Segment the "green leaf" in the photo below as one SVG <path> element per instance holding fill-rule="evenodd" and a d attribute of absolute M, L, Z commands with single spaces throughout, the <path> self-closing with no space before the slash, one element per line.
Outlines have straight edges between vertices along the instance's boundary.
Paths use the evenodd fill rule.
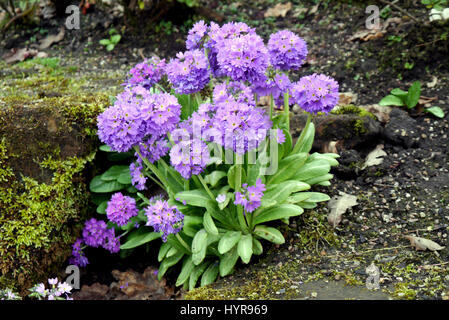
<path fill-rule="evenodd" d="M 214 282 L 218 276 L 219 268 L 217 263 L 212 263 L 206 270 L 203 274 L 202 278 L 201 279 L 201 286 L 205 286 Z"/>
<path fill-rule="evenodd" d="M 214 222 L 209 211 L 206 211 L 203 218 L 203 225 L 208 234 L 217 235 L 219 234 L 217 227 L 216 227 Z"/>
<path fill-rule="evenodd" d="M 126 189 L 127 192 L 130 193 L 137 193 L 138 190 L 133 186 L 131 185 L 129 185 Z"/>
<path fill-rule="evenodd" d="M 309 153 L 312 148 L 315 134 L 315 127 L 313 123 L 310 123 L 309 127 L 302 142 L 300 146 L 296 147 L 296 145 L 295 144 L 295 148 L 298 148 L 295 153 Z"/>
<path fill-rule="evenodd" d="M 170 234 L 167 238 L 167 242 L 170 243 L 171 246 L 175 247 L 178 251 L 183 252 L 190 255 L 190 250 L 185 247 L 178 239 L 179 236 L 189 247 L 189 249 L 191 245 L 191 241 L 189 237 L 183 237 L 184 232 L 180 232 L 176 235 L 174 234 Z"/>
<path fill-rule="evenodd" d="M 128 169 L 128 172 L 125 172 L 119 175 L 117 179 L 117 182 L 127 185 L 131 184 L 132 182 L 132 178 L 130 173 Z"/>
<path fill-rule="evenodd" d="M 293 193 L 310 189 L 310 185 L 300 181 L 293 180 L 289 180 L 281 183 L 277 185 L 270 186 L 265 193 L 262 199 L 269 200 L 274 200 L 278 202 L 276 203 L 281 203 L 285 200 Z"/>
<path fill-rule="evenodd" d="M 166 242 L 162 244 L 159 250 L 158 256 L 158 260 L 159 262 L 163 260 L 166 255 L 168 251 L 172 248 L 170 244 Z"/>
<path fill-rule="evenodd" d="M 106 214 L 106 209 L 109 201 L 105 201 L 103 202 L 99 205 L 98 206 L 96 210 L 97 213 L 102 214 Z"/>
<path fill-rule="evenodd" d="M 206 230 L 202 229 L 198 231 L 193 239 L 192 246 L 192 255 L 193 261 L 195 265 L 199 265 L 204 259 L 206 255 L 207 245 L 207 240 L 208 234 Z"/>
<path fill-rule="evenodd" d="M 253 238 L 253 254 L 257 255 L 261 255 L 263 252 L 263 247 L 260 241 L 254 237 Z"/>
<path fill-rule="evenodd" d="M 298 203 L 304 201 L 311 196 L 311 192 L 302 192 L 294 194 L 286 199 L 287 204 L 288 203 L 292 203 L 293 204 Z"/>
<path fill-rule="evenodd" d="M 324 175 L 315 177 L 304 181 L 306 183 L 312 186 L 313 185 L 321 183 L 327 181 L 331 180 L 334 177 L 333 174 L 326 174 Z"/>
<path fill-rule="evenodd" d="M 443 110 L 439 107 L 438 106 L 435 106 L 425 109 L 425 111 L 430 113 L 439 118 L 444 118 L 445 114 Z"/>
<path fill-rule="evenodd" d="M 213 187 L 215 187 L 219 181 L 221 179 L 227 175 L 227 173 L 223 171 L 220 171 L 216 170 L 218 171 L 213 171 L 213 172 L 209 174 L 204 177 L 204 180 Z"/>
<path fill-rule="evenodd" d="M 408 92 L 400 89 L 398 88 L 396 88 L 392 90 L 391 93 L 393 95 L 400 97 L 401 99 L 405 99 L 408 94 Z"/>
<path fill-rule="evenodd" d="M 105 172 L 101 175 L 101 179 L 104 181 L 110 181 L 117 180 L 121 174 L 126 173 L 130 174 L 129 173 L 129 166 L 119 165 L 116 165 L 112 166 Z"/>
<path fill-rule="evenodd" d="M 100 176 L 96 176 L 91 180 L 90 185 L 89 187 L 91 192 L 100 193 L 108 193 L 116 191 L 121 190 L 126 186 L 115 181 L 103 181 Z"/>
<path fill-rule="evenodd" d="M 194 265 L 192 260 L 192 256 L 188 256 L 188 257 L 184 259 L 184 261 L 183 266 L 175 284 L 175 286 L 180 286 L 184 284 L 189 278 L 191 274 L 194 269 L 195 265 Z"/>
<path fill-rule="evenodd" d="M 111 146 L 109 146 L 105 144 L 103 146 L 102 144 L 99 148 L 99 150 L 106 152 L 114 152 L 116 151 L 112 151 L 110 147 Z"/>
<path fill-rule="evenodd" d="M 121 35 L 117 34 L 112 36 L 111 37 L 110 39 L 113 44 L 117 44 L 121 39 Z"/>
<path fill-rule="evenodd" d="M 257 225 L 254 230 L 254 234 L 255 234 L 261 238 L 262 238 L 276 244 L 281 244 L 285 243 L 285 240 L 281 233 L 281 232 L 274 228 L 265 226 L 263 225 Z"/>
<path fill-rule="evenodd" d="M 161 233 L 152 232 L 150 228 L 145 227 L 141 227 L 134 231 L 129 234 L 125 243 L 120 246 L 120 249 L 129 249 L 134 248 L 161 237 Z"/>
<path fill-rule="evenodd" d="M 98 206 L 99 205 L 103 202 L 106 201 L 106 202 L 110 200 L 111 196 L 110 194 L 99 194 L 93 193 L 90 198 L 92 202 Z"/>
<path fill-rule="evenodd" d="M 108 32 L 110 36 L 111 35 L 118 33 L 116 29 L 114 28 L 110 28 Z"/>
<path fill-rule="evenodd" d="M 115 152 L 111 152 L 107 154 L 107 158 L 109 161 L 113 161 L 117 162 L 125 160 L 130 158 L 134 156 L 134 154 L 130 152 L 119 153 Z"/>
<path fill-rule="evenodd" d="M 324 160 L 317 159 L 310 162 L 308 162 L 301 167 L 294 175 L 292 179 L 293 180 L 305 181 L 313 178 L 327 174 L 330 170 L 330 165 L 328 161 Z"/>
<path fill-rule="evenodd" d="M 253 253 L 253 243 L 251 234 L 245 234 L 247 235 L 243 235 L 238 243 L 237 250 L 239 255 L 244 263 L 247 264 L 250 262 L 251 257 Z"/>
<path fill-rule="evenodd" d="M 111 43 L 112 44 L 108 44 L 106 47 L 107 52 L 108 51 L 112 51 L 114 49 L 115 45 Z"/>
<path fill-rule="evenodd" d="M 227 194 L 226 192 L 226 198 L 224 202 L 220 203 L 218 203 L 218 206 L 220 210 L 224 210 L 227 206 L 232 198 L 233 194 L 228 192 Z"/>
<path fill-rule="evenodd" d="M 276 220 L 288 217 L 301 215 L 305 211 L 301 207 L 291 204 L 282 204 L 277 206 L 257 212 L 254 217 L 253 220 L 254 225 L 256 225 L 264 222 Z"/>
<path fill-rule="evenodd" d="M 419 99 L 421 95 L 421 85 L 419 81 L 415 81 L 409 89 L 408 92 L 406 99 L 406 104 L 409 109 L 411 109 L 415 107 L 418 103 Z"/>
<path fill-rule="evenodd" d="M 231 188 L 235 190 L 236 185 L 235 187 L 236 174 L 238 174 L 237 165 L 234 165 L 230 167 L 230 168 L 227 175 L 228 177 L 228 183 Z M 244 169 L 242 167 L 240 171 L 241 173 L 241 180 L 239 181 L 243 182 L 246 181 L 246 173 Z"/>
<path fill-rule="evenodd" d="M 384 106 L 404 106 L 405 104 L 401 98 L 394 95 L 389 95 L 385 97 L 379 102 L 379 105 Z"/>
<path fill-rule="evenodd" d="M 326 194 L 318 192 L 304 192 L 305 194 L 309 194 L 310 196 L 304 200 L 307 202 L 320 202 L 329 201 L 330 199 L 330 197 Z"/>
<path fill-rule="evenodd" d="M 204 191 L 199 189 L 195 189 L 195 190 L 184 191 L 176 193 L 174 198 L 181 202 L 185 201 L 188 205 L 194 206 L 205 207 L 208 202 L 211 202 L 211 199 L 208 194 Z"/>
<path fill-rule="evenodd" d="M 99 42 L 100 44 L 106 46 L 110 44 L 110 40 L 108 39 L 101 39 Z"/>
<path fill-rule="evenodd" d="M 203 222 L 203 218 L 199 216 L 195 216 L 185 215 L 184 218 L 183 232 L 187 235 L 193 238 L 196 234 L 202 227 Z"/>
<path fill-rule="evenodd" d="M 219 270 L 220 276 L 224 277 L 225 276 L 231 273 L 238 259 L 239 255 L 237 251 L 237 247 L 235 246 L 234 248 L 224 254 L 220 259 Z"/>
<path fill-rule="evenodd" d="M 240 231 L 227 231 L 222 237 L 219 242 L 218 246 L 218 250 L 220 254 L 223 254 L 227 252 L 233 248 L 239 241 L 242 235 Z"/>
<path fill-rule="evenodd" d="M 249 186 L 255 185 L 258 178 L 259 178 L 260 174 L 260 164 L 261 163 L 257 162 L 254 164 L 250 164 L 248 167 L 248 173 L 246 181 L 247 182 Z"/>
<path fill-rule="evenodd" d="M 210 214 L 213 218 L 217 220 L 226 226 L 230 229 L 234 229 L 234 227 L 240 228 L 239 227 L 238 223 L 235 223 L 229 213 L 229 210 L 224 210 L 224 211 L 219 209 L 216 203 L 211 202 L 210 200 L 206 205 L 206 209 Z"/>
<path fill-rule="evenodd" d="M 176 247 L 170 247 L 170 248 L 167 253 L 166 256 L 166 258 L 168 258 L 176 254 L 177 253 L 182 252 L 183 251 L 179 251 Z"/>
<path fill-rule="evenodd" d="M 280 161 L 277 172 L 273 175 L 268 178 L 267 184 L 277 184 L 286 180 L 287 180 L 297 172 L 300 167 L 306 162 L 308 154 L 306 153 L 297 153 L 299 154 L 294 154 L 287 157 Z"/>
<path fill-rule="evenodd" d="M 165 258 L 160 265 L 158 272 L 158 280 L 161 280 L 163 276 L 169 268 L 177 263 L 184 255 L 184 253 L 182 252 L 178 252 L 178 253 L 168 258 Z"/>
<path fill-rule="evenodd" d="M 194 289 L 199 278 L 205 271 L 207 268 L 211 263 L 211 261 L 206 261 L 208 262 L 204 262 L 197 266 L 195 266 L 190 276 L 189 281 L 189 290 L 190 290 Z M 217 267 L 217 275 L 218 273 L 218 265 Z M 215 277 L 212 282 L 215 281 L 216 275 Z"/>
<path fill-rule="evenodd" d="M 317 204 L 314 202 L 307 202 L 303 201 L 305 202 L 301 202 L 295 203 L 299 206 L 305 209 L 313 209 L 317 207 Z"/>
<path fill-rule="evenodd" d="M 329 154 L 331 153 L 323 154 L 315 152 L 309 156 L 308 161 L 313 162 L 311 161 L 318 160 L 324 160 L 328 162 L 330 166 L 338 166 L 339 164 L 339 162 L 335 159 L 339 157 L 339 155 L 337 154 Z"/>

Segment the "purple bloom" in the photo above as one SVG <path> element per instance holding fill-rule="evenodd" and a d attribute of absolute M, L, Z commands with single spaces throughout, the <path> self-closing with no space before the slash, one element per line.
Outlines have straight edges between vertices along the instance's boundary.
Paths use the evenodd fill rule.
<path fill-rule="evenodd" d="M 324 75 L 313 74 L 313 75 L 303 77 L 296 83 L 292 85 L 291 90 L 292 99 L 297 104 L 305 111 L 316 114 L 319 112 L 323 112 L 328 113 L 333 109 L 338 102 L 339 98 L 339 92 L 338 94 L 339 84 L 333 79 Z"/>
<path fill-rule="evenodd" d="M 106 211 L 107 216 L 109 220 L 115 223 L 119 226 L 126 225 L 130 219 L 138 214 L 138 210 L 136 206 L 136 202 L 134 198 L 128 196 L 124 196 L 121 192 L 116 192 L 118 193 L 113 194 L 107 206 Z"/>
<path fill-rule="evenodd" d="M 236 81 L 241 81 L 258 82 L 264 79 L 269 62 L 269 55 L 261 37 L 254 33 L 250 33 L 245 35 L 224 39 L 222 45 L 219 47 L 217 55 L 217 62 L 222 73 L 227 76 Z"/>
<path fill-rule="evenodd" d="M 91 219 L 85 222 L 85 226 L 82 233 L 84 242 L 89 246 L 93 247 L 97 247 L 102 246 L 105 240 L 106 236 L 107 226 L 105 222 L 101 220 L 96 220 L 95 218 L 91 218 Z"/>
<path fill-rule="evenodd" d="M 120 251 L 120 238 L 115 236 L 115 230 L 111 228 L 112 229 L 108 229 L 105 233 L 105 239 L 103 245 L 102 243 L 103 248 L 111 252 L 112 253 L 116 253 Z"/>
<path fill-rule="evenodd" d="M 184 216 L 177 208 L 176 206 L 169 206 L 167 201 L 163 200 L 157 200 L 156 202 L 152 203 L 149 207 L 145 208 L 145 213 L 147 217 L 147 221 L 146 226 L 152 226 L 155 232 L 162 232 L 162 239 L 165 243 L 169 234 L 173 234 L 178 232 L 182 229 Z"/>
<path fill-rule="evenodd" d="M 256 209 L 261 206 L 261 200 L 263 196 L 263 193 L 266 189 L 264 184 L 258 179 L 255 186 L 247 186 L 247 184 L 242 184 L 243 192 L 235 192 L 235 199 L 234 204 L 241 205 L 243 206 L 246 212 L 252 212 Z"/>
<path fill-rule="evenodd" d="M 286 139 L 285 135 L 281 129 L 276 129 L 276 134 L 277 142 L 278 144 L 282 144 L 284 143 Z"/>
<path fill-rule="evenodd" d="M 203 41 L 205 37 L 207 32 L 207 26 L 203 20 L 201 20 L 194 24 L 192 29 L 190 30 L 189 30 L 186 42 L 186 48 L 189 50 L 199 49 L 201 45 L 202 39 Z"/>
<path fill-rule="evenodd" d="M 55 285 L 58 283 L 58 278 L 52 278 L 48 279 L 48 282 L 49 284 L 54 286 Z"/>
<path fill-rule="evenodd" d="M 130 71 L 131 76 L 128 80 L 124 85 L 127 86 L 134 86 L 139 85 L 147 89 L 151 88 L 154 84 L 160 81 L 164 74 L 164 69 L 166 64 L 164 59 L 161 60 L 157 57 L 152 57 L 150 60 L 146 59 L 143 62 L 139 63 L 133 68 Z"/>
<path fill-rule="evenodd" d="M 270 61 L 274 68 L 286 71 L 299 69 L 304 63 L 308 53 L 307 46 L 304 40 L 288 30 L 282 30 L 271 35 L 268 44 L 268 49 L 270 56 Z"/>
<path fill-rule="evenodd" d="M 204 141 L 197 139 L 188 140 L 184 140 L 177 143 L 173 146 L 170 152 L 170 157 L 171 165 L 180 173 L 183 178 L 188 179 L 193 175 L 197 175 L 201 173 L 204 169 L 208 163 L 210 158 L 210 153 L 208 147 Z"/>
<path fill-rule="evenodd" d="M 89 262 L 87 258 L 84 254 L 81 247 L 83 240 L 79 238 L 75 242 L 72 246 L 72 256 L 69 260 L 69 263 L 72 264 L 76 265 L 80 267 L 85 267 Z"/>
<path fill-rule="evenodd" d="M 198 49 L 177 54 L 176 59 L 172 59 L 166 68 L 167 76 L 169 81 L 172 85 L 176 93 L 181 94 L 189 94 L 198 92 L 204 88 L 210 81 L 210 72 L 208 68 L 208 62 L 204 53 Z"/>
<path fill-rule="evenodd" d="M 137 161 L 132 163 L 131 162 L 130 168 L 131 180 L 132 184 L 136 189 L 141 190 L 141 191 L 146 189 L 146 185 L 147 177 L 145 177 L 143 170 L 144 170 L 142 162 L 142 160 L 138 157 Z"/>
<path fill-rule="evenodd" d="M 226 199 L 226 194 L 220 194 L 216 197 L 216 201 L 219 203 L 223 203 Z"/>

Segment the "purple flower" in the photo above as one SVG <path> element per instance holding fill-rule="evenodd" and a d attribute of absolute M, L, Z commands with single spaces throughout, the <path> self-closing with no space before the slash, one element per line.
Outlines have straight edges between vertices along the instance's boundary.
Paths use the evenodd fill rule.
<path fill-rule="evenodd" d="M 204 39 L 206 35 L 207 31 L 207 26 L 203 20 L 201 20 L 194 24 L 191 30 L 189 30 L 186 42 L 186 48 L 189 50 L 200 49 L 201 43 Z"/>
<path fill-rule="evenodd" d="M 235 192 L 235 199 L 234 204 L 243 206 L 246 212 L 252 212 L 256 209 L 261 205 L 261 200 L 263 196 L 263 193 L 266 189 L 264 184 L 258 179 L 255 186 L 249 186 L 249 188 L 247 184 L 242 184 L 242 192 Z"/>
<path fill-rule="evenodd" d="M 120 238 L 115 236 L 115 230 L 111 228 L 112 229 L 108 229 L 105 233 L 105 237 L 104 242 L 102 245 L 103 248 L 111 252 L 112 253 L 116 253 L 120 251 Z"/>
<path fill-rule="evenodd" d="M 130 71 L 131 76 L 128 80 L 124 85 L 127 86 L 134 86 L 139 85 L 147 89 L 151 88 L 154 84 L 160 81 L 164 74 L 164 69 L 166 64 L 165 59 L 161 59 L 157 57 L 153 57 L 150 59 L 145 59 L 143 62 L 139 63 L 133 68 Z"/>
<path fill-rule="evenodd" d="M 201 91 L 210 81 L 210 71 L 209 71 L 207 58 L 203 52 L 199 50 L 194 50 L 176 54 L 176 59 L 172 59 L 166 68 L 167 78 L 172 85 L 176 93 L 181 94 L 190 94 Z"/>
<path fill-rule="evenodd" d="M 184 216 L 177 208 L 176 206 L 169 206 L 167 201 L 163 200 L 157 200 L 145 209 L 145 213 L 147 217 L 147 221 L 146 226 L 152 226 L 155 232 L 162 232 L 162 239 L 165 243 L 169 234 L 173 234 L 178 232 L 182 229 Z"/>
<path fill-rule="evenodd" d="M 308 53 L 307 46 L 304 40 L 288 30 L 282 30 L 271 35 L 268 42 L 268 49 L 270 56 L 270 61 L 274 68 L 285 71 L 299 69 L 304 63 Z"/>
<path fill-rule="evenodd" d="M 138 214 L 138 210 L 136 206 L 136 202 L 134 198 L 128 196 L 124 196 L 121 192 L 116 192 L 118 193 L 113 194 L 109 202 L 106 209 L 106 213 L 109 220 L 115 223 L 119 226 L 126 225 L 130 219 Z"/>
<path fill-rule="evenodd" d="M 208 147 L 204 141 L 197 139 L 184 140 L 177 143 L 173 146 L 170 152 L 170 158 L 171 164 L 181 175 L 181 176 L 187 180 L 193 175 L 197 175 L 201 173 L 207 165 L 209 161 L 210 157 L 210 153 Z"/>
<path fill-rule="evenodd" d="M 153 135 L 144 141 L 139 144 L 139 150 L 142 156 L 147 159 L 151 164 L 157 161 L 161 158 L 166 155 L 170 148 L 167 139 L 164 137 L 158 137 Z M 136 152 L 136 156 L 141 162 L 140 156 Z"/>
<path fill-rule="evenodd" d="M 105 222 L 101 220 L 96 220 L 95 218 L 91 218 L 91 219 L 85 222 L 85 226 L 82 233 L 84 242 L 89 246 L 93 247 L 97 247 L 102 246 L 105 240 L 106 236 L 107 226 Z"/>
<path fill-rule="evenodd" d="M 138 157 L 137 161 L 132 163 L 131 163 L 130 167 L 131 181 L 132 185 L 137 189 L 142 191 L 146 189 L 146 185 L 147 177 L 145 177 L 143 170 L 144 170 L 142 162 L 142 160 Z"/>
<path fill-rule="evenodd" d="M 79 237 L 72 246 L 72 257 L 69 259 L 69 263 L 72 264 L 76 265 L 80 267 L 85 267 L 89 262 L 87 258 L 84 254 L 81 247 L 83 240 Z"/>
<path fill-rule="evenodd" d="M 225 75 L 236 81 L 240 81 L 259 82 L 265 78 L 265 73 L 269 64 L 269 55 L 261 37 L 254 33 L 250 33 L 245 35 L 224 39 L 222 45 L 219 47 L 217 55 L 217 61 L 221 72 Z"/>
<path fill-rule="evenodd" d="M 296 83 L 292 85 L 291 90 L 292 99 L 297 104 L 305 111 L 316 114 L 320 112 L 328 113 L 333 109 L 338 102 L 339 98 L 339 92 L 338 94 L 339 84 L 333 79 L 324 75 L 313 74 L 313 75 L 303 77 Z"/>
<path fill-rule="evenodd" d="M 48 278 L 48 283 L 53 286 L 57 284 L 58 282 L 58 278 L 50 278 L 49 280 Z"/>
<path fill-rule="evenodd" d="M 278 144 L 282 144 L 284 143 L 286 139 L 285 135 L 281 129 L 276 129 L 276 134 L 277 142 Z"/>
<path fill-rule="evenodd" d="M 226 199 L 226 194 L 220 194 L 216 197 L 216 201 L 219 203 L 223 203 Z"/>

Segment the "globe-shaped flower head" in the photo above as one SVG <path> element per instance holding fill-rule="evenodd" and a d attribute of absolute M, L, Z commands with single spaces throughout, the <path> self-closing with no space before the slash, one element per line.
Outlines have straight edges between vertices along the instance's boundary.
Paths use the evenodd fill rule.
<path fill-rule="evenodd" d="M 272 66 L 277 69 L 285 71 L 299 69 L 304 63 L 308 53 L 307 46 L 304 40 L 288 30 L 282 30 L 271 35 L 268 42 L 268 49 Z"/>
<path fill-rule="evenodd" d="M 146 59 L 142 62 L 138 64 L 129 71 L 131 76 L 128 80 L 124 85 L 127 86 L 134 86 L 138 85 L 142 86 L 147 89 L 150 89 L 153 85 L 161 80 L 165 72 L 164 68 L 166 67 L 165 59 L 161 59 L 157 57 L 153 57 L 149 59 Z"/>
<path fill-rule="evenodd" d="M 166 243 L 168 235 L 177 233 L 182 229 L 184 216 L 177 208 L 176 206 L 170 206 L 167 201 L 158 199 L 149 206 L 144 209 L 147 220 L 146 226 L 152 226 L 155 232 L 162 232 L 162 240 Z"/>

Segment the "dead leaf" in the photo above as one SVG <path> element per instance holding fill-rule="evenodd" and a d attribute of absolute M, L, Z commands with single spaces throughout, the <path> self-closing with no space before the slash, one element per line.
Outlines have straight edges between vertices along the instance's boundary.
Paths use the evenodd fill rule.
<path fill-rule="evenodd" d="M 339 98 L 338 105 L 340 106 L 344 106 L 357 103 L 356 102 L 358 97 L 357 94 L 355 94 L 351 92 L 340 92 L 339 94 Z"/>
<path fill-rule="evenodd" d="M 438 82 L 438 78 L 436 76 L 432 76 L 432 80 L 430 82 L 426 83 L 426 85 L 428 88 L 432 88 L 435 87 L 435 86 Z"/>
<path fill-rule="evenodd" d="M 325 153 L 333 153 L 338 154 L 337 146 L 339 142 L 340 141 L 331 141 L 326 145 L 324 146 L 323 151 Z"/>
<path fill-rule="evenodd" d="M 49 35 L 44 39 L 41 42 L 39 46 L 40 51 L 49 47 L 53 44 L 59 42 L 64 38 L 65 32 L 65 28 L 61 28 L 59 33 L 55 35 Z"/>
<path fill-rule="evenodd" d="M 273 17 L 285 17 L 287 13 L 291 10 L 292 6 L 292 3 L 290 2 L 285 3 L 287 4 L 282 4 L 278 3 L 277 5 L 273 7 L 268 9 L 264 14 L 265 19 L 266 18 Z"/>
<path fill-rule="evenodd" d="M 420 96 L 419 101 L 418 99 L 418 104 L 423 105 L 425 105 L 432 102 L 433 101 L 437 100 L 439 98 L 435 97 L 430 97 Z"/>
<path fill-rule="evenodd" d="M 310 15 L 311 15 L 315 14 L 318 10 L 320 3 L 317 4 L 310 9 L 309 14 Z"/>
<path fill-rule="evenodd" d="M 349 38 L 349 41 L 359 40 L 366 41 L 377 39 L 383 36 L 387 31 L 388 26 L 393 23 L 399 24 L 402 20 L 399 18 L 389 18 L 382 23 L 379 29 L 364 29 L 357 31 L 354 35 Z"/>
<path fill-rule="evenodd" d="M 428 249 L 429 250 L 434 252 L 440 250 L 444 249 L 445 247 L 440 246 L 440 245 L 433 241 L 425 238 L 408 235 L 407 235 L 403 237 L 407 239 L 410 241 L 411 246 L 413 246 L 416 250 L 420 250 L 424 251 Z"/>
<path fill-rule="evenodd" d="M 330 211 L 327 218 L 330 225 L 335 228 L 341 221 L 343 214 L 350 208 L 357 205 L 357 197 L 340 191 L 339 196 L 331 199 L 328 203 L 328 207 Z"/>
<path fill-rule="evenodd" d="M 24 61 L 25 59 L 36 56 L 38 53 L 38 51 L 33 49 L 23 48 L 21 49 L 12 49 L 11 52 L 5 54 L 1 57 L 5 60 L 5 62 L 9 64 L 12 63 Z"/>
<path fill-rule="evenodd" d="M 389 114 L 392 110 L 392 108 L 388 106 L 382 106 L 375 104 L 373 105 L 367 105 L 359 106 L 359 108 L 363 109 L 373 114 L 381 123 L 385 124 L 389 122 L 390 118 Z"/>
<path fill-rule="evenodd" d="M 363 164 L 362 169 L 365 169 L 366 167 L 378 165 L 382 163 L 383 161 L 383 157 L 387 155 L 387 154 L 383 149 L 383 144 L 379 144 L 376 148 L 367 155 L 364 165 Z"/>

